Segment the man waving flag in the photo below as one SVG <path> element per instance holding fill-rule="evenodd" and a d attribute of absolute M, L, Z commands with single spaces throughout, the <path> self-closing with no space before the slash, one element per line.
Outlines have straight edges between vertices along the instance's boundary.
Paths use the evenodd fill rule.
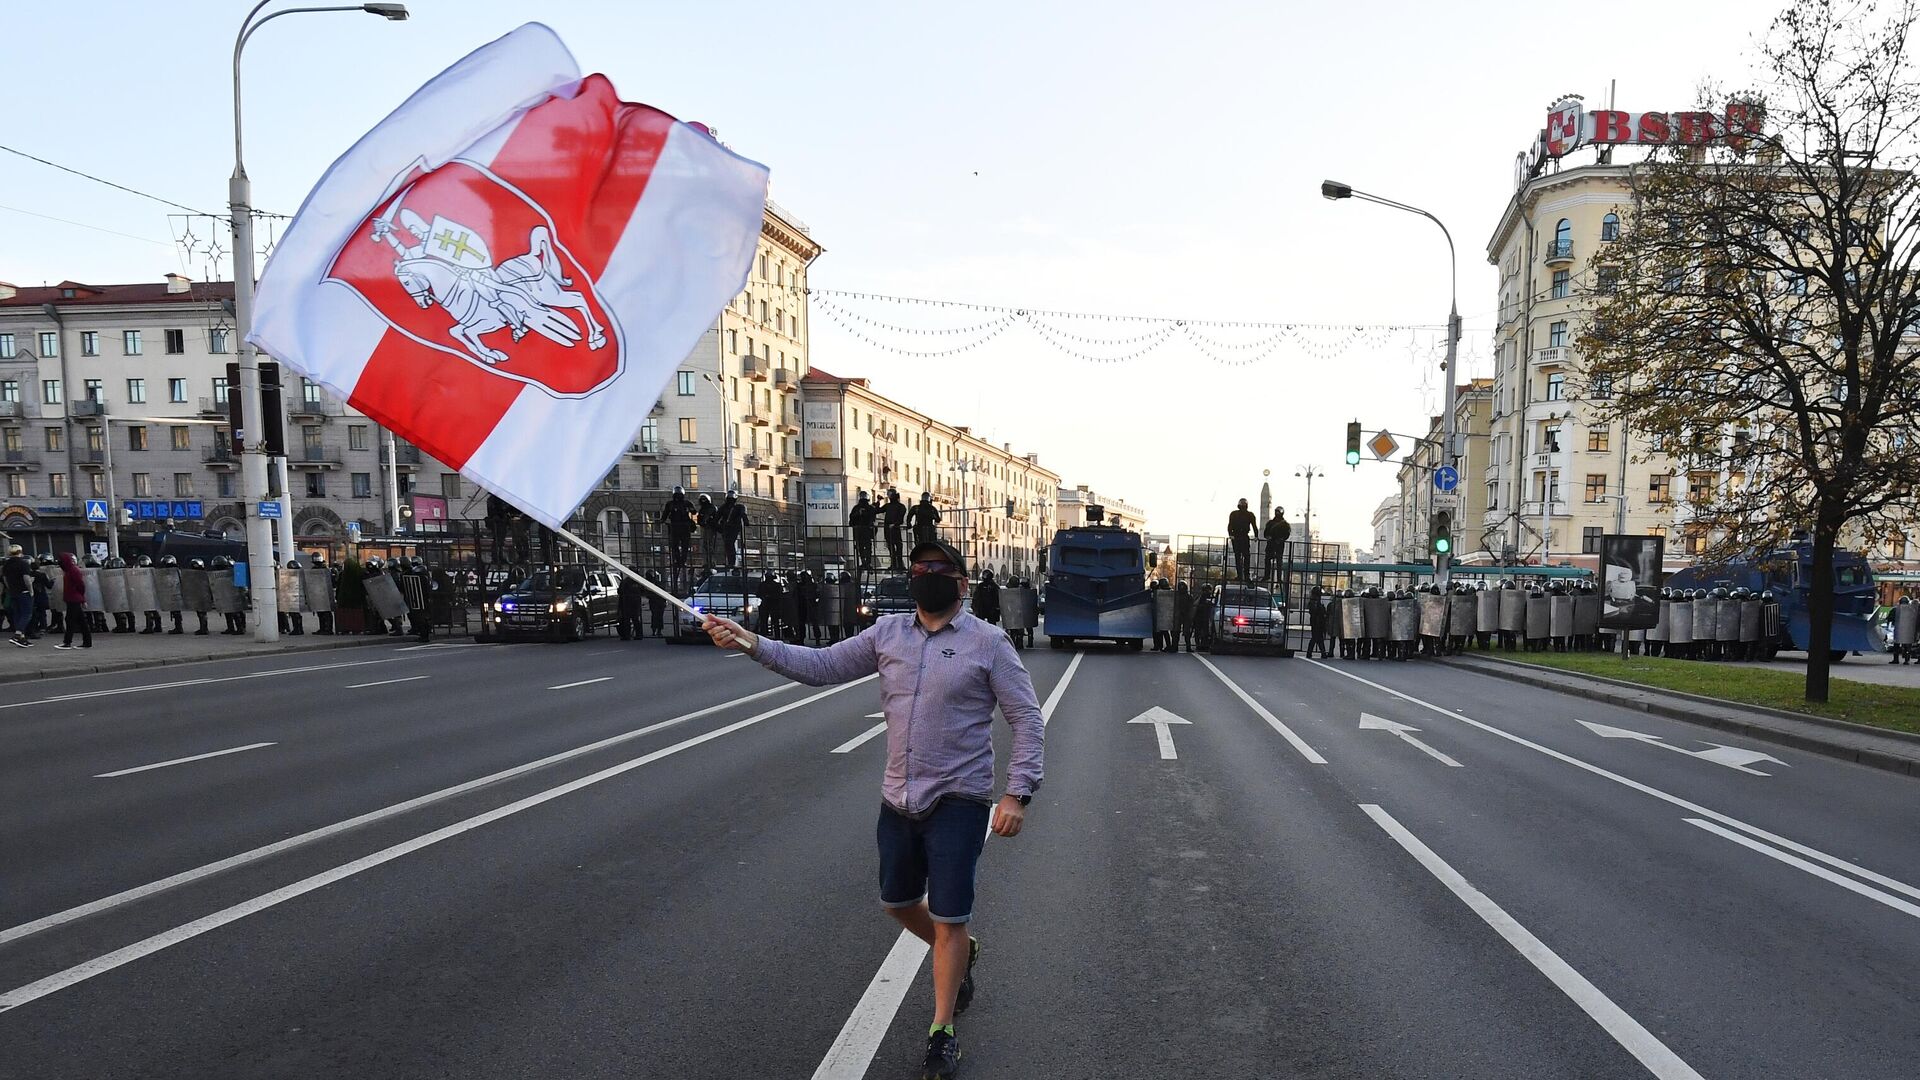
<path fill-rule="evenodd" d="M 530 23 L 477 50 L 434 78 L 333 164 L 308 197 L 261 275 L 250 341 L 533 517 L 557 529 L 620 457 L 671 374 L 746 281 L 763 217 L 768 169 L 732 153 L 704 132 L 650 107 L 621 101 L 604 75 L 580 76 L 571 54 L 548 27 Z"/>

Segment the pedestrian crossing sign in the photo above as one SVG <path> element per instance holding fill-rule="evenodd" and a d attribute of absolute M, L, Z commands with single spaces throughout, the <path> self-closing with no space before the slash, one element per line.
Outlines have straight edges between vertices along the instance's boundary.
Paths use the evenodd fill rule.
<path fill-rule="evenodd" d="M 109 519 L 108 503 L 104 500 L 90 499 L 85 502 L 85 517 L 88 522 L 108 523 Z"/>

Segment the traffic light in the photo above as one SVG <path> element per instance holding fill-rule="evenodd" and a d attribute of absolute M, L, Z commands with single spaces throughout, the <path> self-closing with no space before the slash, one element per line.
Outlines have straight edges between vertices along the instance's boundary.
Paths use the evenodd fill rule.
<path fill-rule="evenodd" d="M 1355 467 L 1361 461 L 1361 423 L 1356 420 L 1347 424 L 1345 460 L 1350 467 Z"/>
<path fill-rule="evenodd" d="M 1430 551 L 1437 555 L 1446 555 L 1451 553 L 1452 546 L 1451 531 L 1451 511 L 1440 510 L 1432 513 L 1430 519 Z"/>

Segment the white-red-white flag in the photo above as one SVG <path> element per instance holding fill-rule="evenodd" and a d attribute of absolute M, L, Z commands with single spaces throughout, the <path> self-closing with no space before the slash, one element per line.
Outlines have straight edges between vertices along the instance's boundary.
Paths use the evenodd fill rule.
<path fill-rule="evenodd" d="M 570 54 L 550 28 L 531 23 L 476 51 L 432 79 L 335 162 L 314 188 L 273 253 L 259 284 L 250 341 L 445 463 L 549 525 L 559 527 L 624 452 L 669 378 L 746 280 L 763 219 L 768 169 L 727 150 L 703 131 L 650 107 L 621 101 L 605 76 L 580 76 Z"/>

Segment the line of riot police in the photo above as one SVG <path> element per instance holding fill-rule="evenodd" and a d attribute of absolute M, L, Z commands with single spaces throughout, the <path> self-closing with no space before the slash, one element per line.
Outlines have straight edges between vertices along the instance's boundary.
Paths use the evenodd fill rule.
<path fill-rule="evenodd" d="M 1643 646 L 1647 655 L 1700 660 L 1767 660 L 1777 652 L 1780 635 L 1780 606 L 1773 593 L 1742 588 L 1715 588 L 1710 590 L 1662 589 L 1657 623 L 1649 630 L 1633 632 L 1628 645 L 1636 651 Z"/>

